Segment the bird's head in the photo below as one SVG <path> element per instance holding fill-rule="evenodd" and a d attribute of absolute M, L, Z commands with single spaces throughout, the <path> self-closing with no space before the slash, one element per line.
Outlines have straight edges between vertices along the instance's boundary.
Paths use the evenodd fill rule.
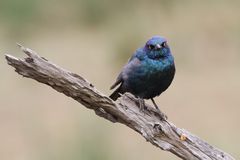
<path fill-rule="evenodd" d="M 170 49 L 167 43 L 167 40 L 163 37 L 159 36 L 155 36 L 153 37 L 146 42 L 144 49 L 145 50 L 148 57 L 152 59 L 158 59 L 166 57 L 170 55 L 171 55 Z"/>

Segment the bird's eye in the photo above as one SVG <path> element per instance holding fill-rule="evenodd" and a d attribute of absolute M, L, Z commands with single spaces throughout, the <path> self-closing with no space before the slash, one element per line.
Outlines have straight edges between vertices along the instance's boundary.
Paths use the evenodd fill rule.
<path fill-rule="evenodd" d="M 148 48 L 151 50 L 155 48 L 154 45 L 148 45 Z"/>
<path fill-rule="evenodd" d="M 167 43 L 165 42 L 164 42 L 160 45 L 163 47 L 167 47 Z"/>

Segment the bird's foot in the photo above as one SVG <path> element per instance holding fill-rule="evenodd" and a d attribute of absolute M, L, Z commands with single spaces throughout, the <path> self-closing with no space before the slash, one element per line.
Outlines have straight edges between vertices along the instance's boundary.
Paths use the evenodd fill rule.
<path fill-rule="evenodd" d="M 151 99 L 153 103 L 155 108 L 156 108 L 158 113 L 162 120 L 167 120 L 168 119 L 167 115 L 162 112 L 159 108 L 159 107 L 155 102 L 153 98 Z"/>
<path fill-rule="evenodd" d="M 163 120 L 167 120 L 168 119 L 167 115 L 160 110 L 158 108 L 158 113 L 162 121 Z"/>
<path fill-rule="evenodd" d="M 144 99 L 140 98 L 138 98 L 139 105 L 140 109 L 140 111 L 143 111 L 147 109 L 147 107 L 146 107 Z"/>

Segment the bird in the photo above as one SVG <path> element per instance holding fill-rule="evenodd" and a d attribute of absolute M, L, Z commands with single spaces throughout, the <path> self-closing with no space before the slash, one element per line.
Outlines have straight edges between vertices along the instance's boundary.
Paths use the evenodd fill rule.
<path fill-rule="evenodd" d="M 175 74 L 175 67 L 174 58 L 172 54 L 169 46 L 165 37 L 159 36 L 153 36 L 147 41 L 143 47 L 137 49 L 128 61 L 118 76 L 114 84 L 109 88 L 112 89 L 117 88 L 110 96 L 111 99 L 115 101 L 123 94 L 126 92 L 129 92 L 139 99 L 140 108 L 144 108 L 145 104 L 144 99 L 151 99 L 152 102 L 155 108 L 160 111 L 159 106 L 155 103 L 154 98 L 162 94 L 171 84 L 174 78 Z"/>

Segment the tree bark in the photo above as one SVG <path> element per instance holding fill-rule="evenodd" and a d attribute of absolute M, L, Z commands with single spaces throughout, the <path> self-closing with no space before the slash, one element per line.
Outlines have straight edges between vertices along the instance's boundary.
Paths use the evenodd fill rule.
<path fill-rule="evenodd" d="M 106 119 L 114 123 L 118 122 L 123 124 L 134 130 L 143 136 L 147 141 L 165 151 L 169 151 L 182 159 L 189 160 L 232 160 L 235 159 L 228 154 L 212 146 L 191 133 L 183 129 L 177 127 L 166 119 L 162 119 L 162 116 L 160 112 L 154 108 L 146 104 L 147 109 L 143 111 L 140 110 L 138 100 L 132 95 L 128 93 L 124 94 L 116 101 L 111 100 L 110 98 L 97 90 L 92 84 L 82 77 L 76 74 L 66 70 L 60 67 L 40 56 L 35 52 L 18 44 L 20 48 L 27 56 L 25 59 L 19 59 L 10 55 L 5 55 L 8 64 L 15 68 L 15 71 L 21 75 L 35 80 L 50 86 L 54 89 L 72 98 L 80 103 L 87 108 L 94 110 L 97 115 Z"/>

